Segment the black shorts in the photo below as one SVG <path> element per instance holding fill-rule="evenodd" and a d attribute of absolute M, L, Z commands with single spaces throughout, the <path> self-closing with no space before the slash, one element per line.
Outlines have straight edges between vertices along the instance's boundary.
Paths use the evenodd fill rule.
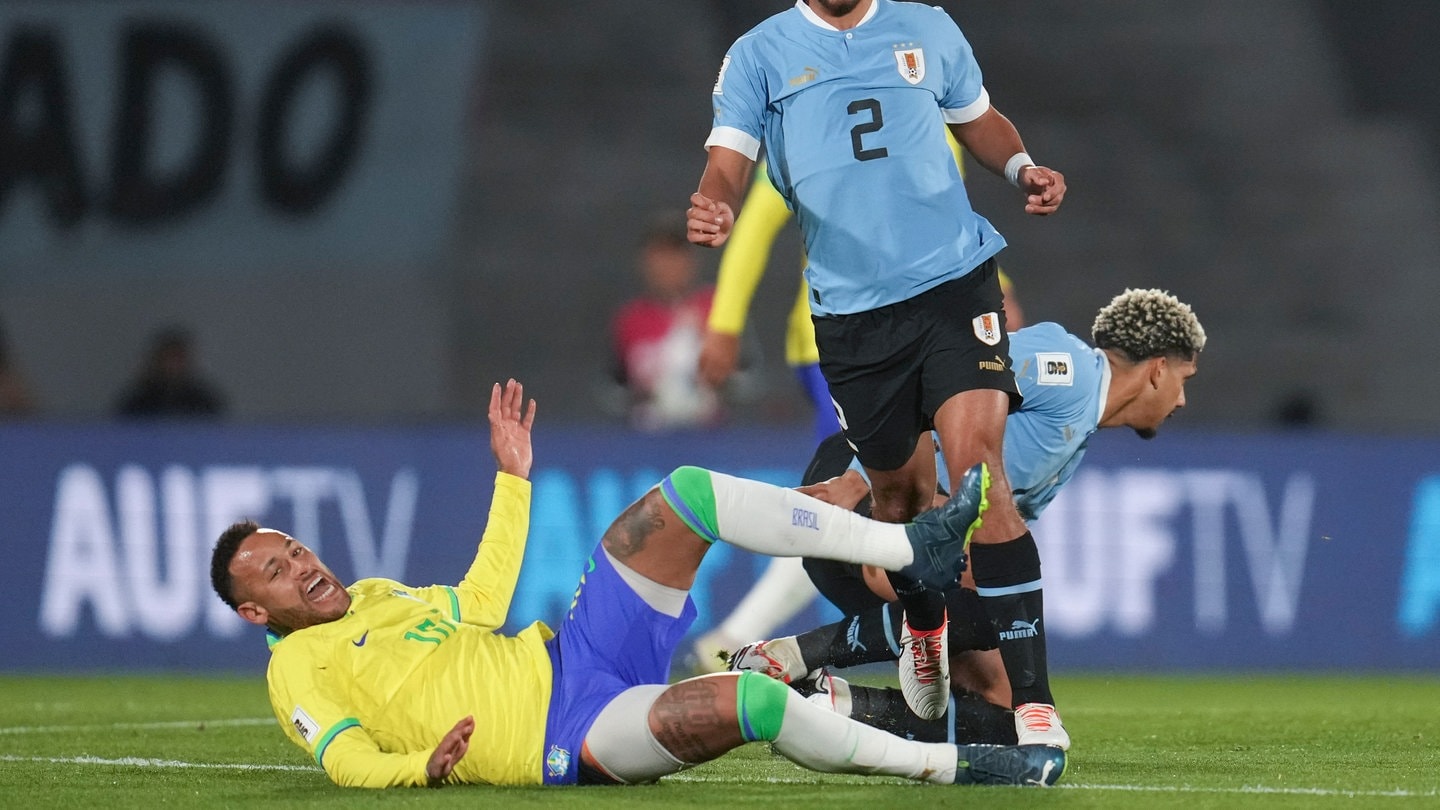
<path fill-rule="evenodd" d="M 847 438 L 867 469 L 896 470 L 912 457 L 920 434 L 932 428 L 934 415 L 941 405 L 958 392 L 981 389 L 1003 390 L 1010 395 L 1012 413 L 1022 402 L 1012 369 L 996 260 L 990 259 L 965 276 L 943 284 L 905 301 L 861 313 L 814 318 L 820 363 Z"/>

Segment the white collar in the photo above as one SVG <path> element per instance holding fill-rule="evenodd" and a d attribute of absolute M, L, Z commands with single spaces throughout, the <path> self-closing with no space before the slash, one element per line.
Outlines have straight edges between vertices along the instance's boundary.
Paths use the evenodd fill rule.
<path fill-rule="evenodd" d="M 1103 420 L 1108 400 L 1112 372 L 1108 355 L 1100 348 L 1091 348 L 1100 359 L 1101 371 L 1101 379 L 1099 385 L 1098 405 L 1096 430 L 1100 429 L 1098 424 Z"/>
<path fill-rule="evenodd" d="M 818 27 L 831 31 L 841 30 L 827 22 L 812 10 L 804 0 L 796 0 L 796 6 L 807 20 Z M 869 21 L 876 13 L 880 4 L 880 0 L 874 0 L 869 9 L 855 27 L 862 25 Z"/>

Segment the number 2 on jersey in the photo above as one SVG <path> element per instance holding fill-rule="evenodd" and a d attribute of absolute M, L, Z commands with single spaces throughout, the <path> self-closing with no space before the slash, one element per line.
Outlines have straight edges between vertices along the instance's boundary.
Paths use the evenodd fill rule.
<path fill-rule="evenodd" d="M 868 111 L 870 119 L 851 128 L 850 132 L 854 157 L 861 162 L 889 156 L 885 147 L 864 148 L 861 140 L 864 135 L 878 131 L 883 127 L 883 117 L 880 103 L 875 99 L 871 98 L 852 101 L 847 108 L 848 114 L 853 116 Z"/>

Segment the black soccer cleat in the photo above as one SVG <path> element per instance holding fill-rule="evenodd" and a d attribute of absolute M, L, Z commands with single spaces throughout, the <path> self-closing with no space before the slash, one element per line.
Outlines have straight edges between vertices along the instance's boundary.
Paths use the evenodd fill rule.
<path fill-rule="evenodd" d="M 921 514 L 904 526 L 915 556 L 913 562 L 898 572 L 935 590 L 943 590 L 956 582 L 966 565 L 966 550 L 973 532 L 982 525 L 982 516 L 989 506 L 987 494 L 990 483 L 988 467 L 982 461 L 969 469 L 949 500 L 938 508 Z"/>
<path fill-rule="evenodd" d="M 1051 787 L 1061 778 L 1066 766 L 1066 752 L 1059 747 L 1046 745 L 999 746 L 998 745 L 958 745 L 958 759 L 955 784 L 976 784 Z"/>

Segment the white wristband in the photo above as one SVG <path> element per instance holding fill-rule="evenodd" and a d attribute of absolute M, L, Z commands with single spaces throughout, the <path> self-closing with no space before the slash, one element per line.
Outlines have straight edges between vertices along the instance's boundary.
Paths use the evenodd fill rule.
<path fill-rule="evenodd" d="M 1024 167 L 1036 165 L 1032 159 L 1027 153 L 1022 151 L 1015 154 L 1008 160 L 1004 168 L 1004 176 L 1009 183 L 1018 187 L 1019 183 L 1019 173 Z"/>

